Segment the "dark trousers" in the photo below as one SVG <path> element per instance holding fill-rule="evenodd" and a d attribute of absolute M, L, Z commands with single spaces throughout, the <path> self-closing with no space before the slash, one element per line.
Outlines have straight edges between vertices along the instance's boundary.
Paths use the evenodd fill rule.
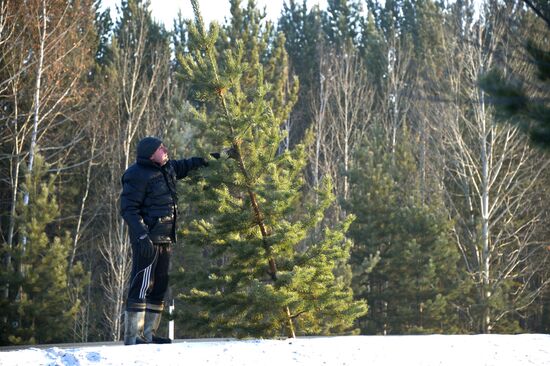
<path fill-rule="evenodd" d="M 153 259 L 148 259 L 144 258 L 139 254 L 139 250 L 132 249 L 132 270 L 127 301 L 126 310 L 136 312 L 147 311 L 159 313 L 163 311 L 164 305 L 164 297 L 168 287 L 169 274 L 168 276 L 171 248 L 171 244 L 154 244 L 155 254 Z"/>

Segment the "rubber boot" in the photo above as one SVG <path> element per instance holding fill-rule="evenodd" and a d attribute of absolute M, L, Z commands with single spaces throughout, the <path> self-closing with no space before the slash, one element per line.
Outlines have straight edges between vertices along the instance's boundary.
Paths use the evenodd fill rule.
<path fill-rule="evenodd" d="M 172 343 L 171 339 L 157 336 L 155 334 L 160 324 L 162 313 L 150 312 L 147 311 L 145 314 L 144 331 L 144 337 L 146 341 L 158 344 L 163 344 Z"/>
<path fill-rule="evenodd" d="M 137 344 L 137 340 L 141 338 L 140 334 L 141 334 L 144 326 L 145 312 L 143 311 L 137 312 L 125 311 L 125 317 L 124 340 L 124 345 L 133 345 Z M 143 343 L 142 341 L 138 343 Z"/>

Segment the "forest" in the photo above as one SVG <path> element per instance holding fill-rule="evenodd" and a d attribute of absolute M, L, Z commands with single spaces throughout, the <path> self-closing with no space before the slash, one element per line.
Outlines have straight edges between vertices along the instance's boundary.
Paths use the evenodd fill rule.
<path fill-rule="evenodd" d="M 323 9 L 303 1 L 286 0 L 278 21 L 271 21 L 254 0 L 229 0 L 232 14 L 221 24 L 204 24 L 197 7 L 194 16 L 178 14 L 171 29 L 152 18 L 148 0 L 122 0 L 118 19 L 102 8 L 100 0 L 0 0 L 0 345 L 121 340 L 131 257 L 128 229 L 120 215 L 121 174 L 135 161 L 137 141 L 146 136 L 161 137 L 174 159 L 207 155 L 231 146 L 238 151 L 238 158 L 214 160 L 179 183 L 178 241 L 172 248 L 170 288 L 167 301 L 175 310 L 163 318 L 175 321 L 176 338 L 245 337 L 364 334 L 371 335 L 514 333 L 550 333 L 550 211 L 544 202 L 550 202 L 550 8 L 545 0 L 385 0 L 329 0 Z"/>

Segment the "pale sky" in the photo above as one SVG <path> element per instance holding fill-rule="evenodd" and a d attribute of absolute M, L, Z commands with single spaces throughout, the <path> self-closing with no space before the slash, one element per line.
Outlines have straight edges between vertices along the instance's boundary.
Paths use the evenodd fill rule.
<path fill-rule="evenodd" d="M 168 29 L 172 29 L 173 20 L 180 9 L 184 18 L 189 19 L 193 19 L 193 14 L 190 0 L 151 0 L 151 10 L 154 18 L 163 22 Z M 230 11 L 229 0 L 199 0 L 199 6 L 204 19 L 208 23 L 214 20 L 223 23 L 225 18 L 229 17 Z M 265 8 L 269 19 L 274 20 L 278 19 L 283 8 L 283 0 L 257 0 L 258 8 Z M 120 5 L 120 0 L 102 0 L 103 8 L 110 7 L 114 12 L 115 4 Z M 307 0 L 308 7 L 318 4 L 324 9 L 327 2 L 326 0 Z M 247 2 L 247 0 L 242 1 L 243 7 Z M 113 19 L 116 13 L 112 13 Z"/>

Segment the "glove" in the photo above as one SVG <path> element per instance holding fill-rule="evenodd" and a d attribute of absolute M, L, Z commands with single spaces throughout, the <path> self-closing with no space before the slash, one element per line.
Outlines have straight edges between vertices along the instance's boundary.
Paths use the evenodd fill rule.
<path fill-rule="evenodd" d="M 153 258 L 155 254 L 155 249 L 151 240 L 148 235 L 144 235 L 138 239 L 138 249 L 141 256 L 147 259 Z"/>
<path fill-rule="evenodd" d="M 220 153 L 220 157 L 226 159 L 230 158 L 235 159 L 237 159 L 237 151 L 232 147 L 228 148 L 224 148 Z"/>

